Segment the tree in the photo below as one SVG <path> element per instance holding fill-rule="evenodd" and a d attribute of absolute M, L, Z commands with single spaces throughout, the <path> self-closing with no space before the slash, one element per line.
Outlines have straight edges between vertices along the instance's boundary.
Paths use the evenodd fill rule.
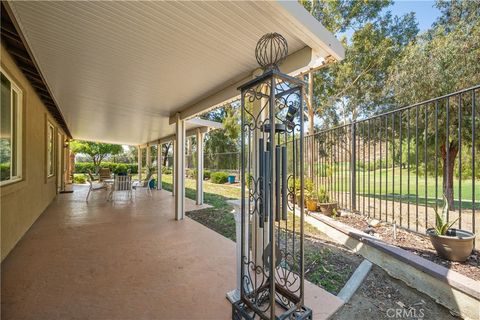
<path fill-rule="evenodd" d="M 383 90 L 388 73 L 388 69 L 398 58 L 404 46 L 415 37 L 418 31 L 413 12 L 400 17 L 394 16 L 388 11 L 384 12 L 393 2 L 388 0 L 376 1 L 329 0 L 320 1 L 301 1 L 305 8 L 330 31 L 339 37 L 346 50 L 345 59 L 338 63 L 332 63 L 314 73 L 313 102 L 306 104 L 310 117 L 309 132 L 314 126 L 313 114 L 322 117 L 322 126 L 329 126 L 354 120 L 361 116 L 378 111 L 378 108 L 386 108 L 392 102 L 392 94 L 386 95 Z M 351 32 L 351 38 L 347 39 L 344 32 Z"/>
<path fill-rule="evenodd" d="M 480 83 L 480 22 L 478 18 L 480 11 L 480 1 L 456 1 L 448 2 L 438 1 L 437 6 L 442 13 L 431 30 L 417 37 L 416 41 L 411 42 L 404 51 L 400 60 L 391 67 L 387 87 L 392 89 L 395 99 L 396 105 L 406 105 L 451 93 Z M 443 171 L 443 190 L 449 202 L 450 207 L 453 208 L 453 182 L 455 163 L 458 154 L 460 138 L 466 148 L 471 148 L 472 126 L 472 115 L 467 98 L 462 104 L 462 118 L 458 118 L 458 101 L 451 101 L 448 109 L 449 115 L 448 128 L 446 121 L 447 105 L 440 105 L 438 116 L 438 134 Z M 427 144 L 431 149 L 434 144 L 435 131 L 428 131 Z M 462 121 L 462 138 L 458 134 L 458 124 Z"/>
<path fill-rule="evenodd" d="M 213 166 L 217 168 L 230 168 L 238 165 L 238 158 L 232 158 L 231 154 L 220 158 L 217 154 L 228 153 L 237 153 L 239 149 L 240 123 L 238 108 L 238 103 L 232 103 L 211 112 L 203 116 L 206 119 L 218 122 L 222 122 L 223 128 L 214 130 L 208 133 L 205 138 L 205 144 L 204 149 L 205 151 L 206 163 L 213 162 Z"/>
<path fill-rule="evenodd" d="M 121 145 L 112 144 L 100 143 L 85 141 L 73 141 L 70 143 L 70 147 L 73 153 L 80 153 L 88 155 L 92 159 L 93 163 L 96 168 L 100 167 L 101 162 L 106 157 L 110 155 L 115 155 L 119 154 L 124 151 Z"/>
<path fill-rule="evenodd" d="M 167 167 L 167 163 L 171 146 L 172 146 L 172 142 L 168 142 L 163 144 L 162 143 L 163 165 L 163 166 Z"/>

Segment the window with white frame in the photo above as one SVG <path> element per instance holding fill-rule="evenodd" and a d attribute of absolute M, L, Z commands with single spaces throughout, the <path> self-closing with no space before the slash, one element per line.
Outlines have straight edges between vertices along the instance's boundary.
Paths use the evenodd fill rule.
<path fill-rule="evenodd" d="M 48 120 L 47 122 L 47 176 L 50 177 L 54 175 L 55 171 L 55 161 L 54 154 L 55 156 L 54 149 L 54 134 L 55 130 L 53 124 L 51 124 Z"/>
<path fill-rule="evenodd" d="M 22 93 L 20 89 L 6 73 L 3 69 L 0 69 L 1 77 L 1 94 L 0 117 L 0 184 L 2 185 L 23 179 L 22 178 Z"/>

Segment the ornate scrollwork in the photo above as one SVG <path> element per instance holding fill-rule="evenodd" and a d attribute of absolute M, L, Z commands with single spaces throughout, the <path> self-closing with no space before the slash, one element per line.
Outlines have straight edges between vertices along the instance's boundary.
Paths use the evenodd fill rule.
<path fill-rule="evenodd" d="M 298 208 L 303 213 L 298 194 L 299 188 L 295 182 L 303 179 L 302 145 L 303 141 L 303 81 L 279 73 L 277 66 L 286 56 L 288 49 L 282 36 L 269 34 L 262 38 L 257 45 L 257 60 L 266 72 L 240 87 L 242 102 L 241 108 L 242 162 L 242 194 L 247 204 L 242 212 L 242 256 L 241 263 L 242 273 L 241 286 L 242 300 L 234 305 L 233 318 L 238 319 L 270 319 L 271 313 L 282 314 L 282 319 L 311 319 L 311 311 L 301 305 L 303 294 L 303 235 L 299 229 L 300 218 L 296 217 Z"/>
<path fill-rule="evenodd" d="M 281 35 L 277 33 L 268 33 L 263 36 L 257 43 L 255 51 L 256 60 L 263 70 L 278 69 L 278 67 L 286 58 L 288 54 L 288 45 L 286 39 Z"/>

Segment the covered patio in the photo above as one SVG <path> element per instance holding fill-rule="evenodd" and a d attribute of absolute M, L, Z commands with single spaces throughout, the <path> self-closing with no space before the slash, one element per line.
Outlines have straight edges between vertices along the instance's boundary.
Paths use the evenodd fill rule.
<path fill-rule="evenodd" d="M 84 200 L 87 189 L 82 186 L 75 186 L 74 194 L 60 194 L 25 235 L 13 252 L 2 262 L 2 319 L 231 319 L 231 305 L 224 295 L 235 287 L 235 243 L 187 217 L 179 224 L 171 214 L 174 206 L 174 199 L 169 192 L 161 190 L 153 191 L 153 199 L 140 193 L 134 202 L 105 203 L 103 195 L 95 194 L 87 205 Z M 341 300 L 316 286 L 306 282 L 306 302 L 313 310 L 315 319 L 326 319 L 342 305 Z M 208 206 L 196 205 L 193 200 L 186 199 L 186 210 L 197 210 Z"/>
<path fill-rule="evenodd" d="M 204 208 L 203 202 L 201 150 L 197 154 L 197 203 L 185 198 L 185 160 L 186 136 L 195 135 L 198 143 L 211 125 L 198 117 L 203 113 L 239 99 L 239 86 L 258 77 L 263 73 L 255 56 L 256 42 L 267 33 L 280 33 L 289 44 L 279 69 L 290 77 L 300 77 L 329 63 L 344 59 L 344 50 L 340 42 L 296 1 L 242 2 L 23 2 L 2 1 L 2 70 L 16 86 L 24 104 L 11 100 L 24 114 L 18 112 L 19 140 L 18 166 L 26 170 L 2 185 L 2 318 L 67 319 L 227 319 L 232 317 L 232 307 L 224 295 L 236 287 L 236 252 L 234 243 L 185 216 L 186 211 Z M 150 147 L 172 141 L 174 148 L 173 193 L 155 189 L 151 198 L 139 194 L 133 202 L 106 202 L 100 191 L 85 203 L 86 188 L 76 186 L 73 194 L 61 194 L 71 173 L 66 166 L 71 139 L 137 146 L 140 159 L 144 149 L 150 159 Z M 325 319 L 341 306 L 341 300 L 316 286 L 305 283 L 305 302 L 313 311 L 314 319 Z M 162 155 L 157 147 L 157 172 L 162 173 Z"/>

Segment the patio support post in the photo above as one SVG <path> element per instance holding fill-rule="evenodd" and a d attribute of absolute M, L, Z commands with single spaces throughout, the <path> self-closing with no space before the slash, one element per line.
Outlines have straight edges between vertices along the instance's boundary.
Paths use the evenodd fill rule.
<path fill-rule="evenodd" d="M 163 163 L 162 152 L 162 145 L 163 144 L 159 143 L 157 145 L 157 190 L 162 190 L 162 167 Z"/>
<path fill-rule="evenodd" d="M 176 195 L 175 194 L 175 185 L 176 185 L 175 181 L 176 173 L 175 175 L 176 163 L 176 145 L 175 140 L 176 139 L 172 140 L 172 152 L 173 156 L 172 165 L 172 196 Z"/>
<path fill-rule="evenodd" d="M 142 151 L 140 146 L 137 147 L 138 153 L 138 176 L 139 180 L 142 180 Z"/>
<path fill-rule="evenodd" d="M 197 129 L 196 135 L 197 145 L 197 153 L 196 151 L 197 159 L 197 175 L 196 180 L 197 178 L 196 184 L 197 182 L 196 189 L 197 193 L 196 198 L 196 204 L 199 205 L 203 204 L 203 187 L 204 165 L 204 157 L 203 138 L 203 134 L 200 129 Z"/>
<path fill-rule="evenodd" d="M 146 166 L 148 170 L 151 166 L 151 146 L 147 145 L 146 148 Z"/>
<path fill-rule="evenodd" d="M 175 219 L 180 220 L 184 219 L 184 213 L 185 191 L 184 187 L 185 181 L 185 134 L 186 136 L 185 127 L 185 121 L 180 118 L 180 114 L 178 114 L 176 124 L 175 149 L 175 174 L 174 178 L 175 184 L 174 188 L 175 190 Z"/>

